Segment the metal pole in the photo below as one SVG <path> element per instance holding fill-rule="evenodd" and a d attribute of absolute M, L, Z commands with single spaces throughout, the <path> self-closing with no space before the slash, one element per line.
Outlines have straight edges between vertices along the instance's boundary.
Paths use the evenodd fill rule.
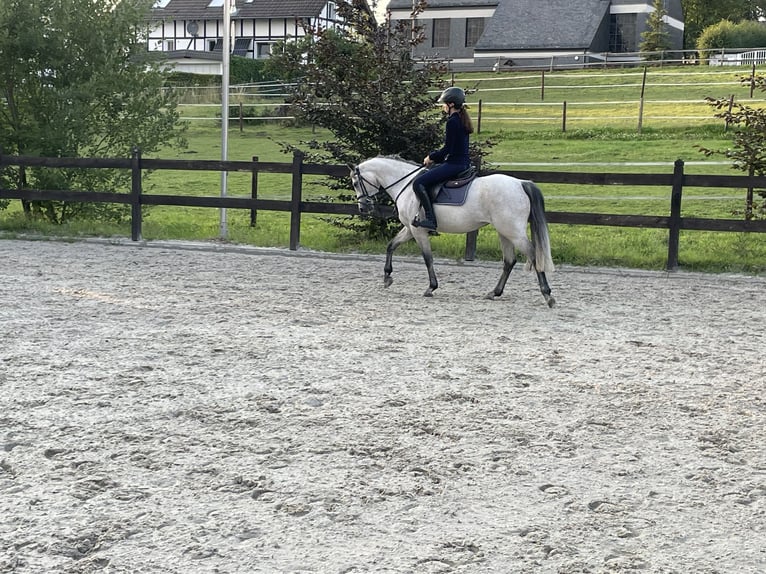
<path fill-rule="evenodd" d="M 228 132 L 229 110 L 229 84 L 231 17 L 231 2 L 234 0 L 224 0 L 223 5 L 223 29 L 222 64 L 222 108 L 221 112 L 222 124 L 222 161 L 227 161 L 228 157 Z M 228 234 L 226 207 L 220 208 L 220 237 L 225 240 Z M 227 197 L 227 187 L 228 175 L 227 171 L 221 170 L 221 197 Z"/>

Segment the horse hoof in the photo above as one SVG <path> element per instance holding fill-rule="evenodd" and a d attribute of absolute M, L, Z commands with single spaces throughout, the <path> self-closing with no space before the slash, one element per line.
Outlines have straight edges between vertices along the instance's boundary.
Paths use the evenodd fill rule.
<path fill-rule="evenodd" d="M 384 288 L 388 288 L 393 283 L 393 279 L 389 276 L 385 276 L 387 277 L 384 277 Z"/>
<path fill-rule="evenodd" d="M 554 297 L 549 295 L 549 296 L 546 297 L 547 305 L 548 303 L 549 308 L 553 308 L 555 306 L 556 302 L 554 298 Z"/>
<path fill-rule="evenodd" d="M 426 297 L 433 297 L 433 292 L 430 288 L 424 292 L 423 296 Z"/>
<path fill-rule="evenodd" d="M 484 299 L 490 300 L 494 300 L 495 298 L 495 294 L 493 290 L 492 292 L 490 292 L 486 295 L 485 295 Z"/>

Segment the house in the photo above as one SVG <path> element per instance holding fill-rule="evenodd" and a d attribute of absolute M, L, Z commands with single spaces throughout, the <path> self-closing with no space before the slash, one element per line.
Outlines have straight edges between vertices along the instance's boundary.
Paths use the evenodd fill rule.
<path fill-rule="evenodd" d="M 654 0 L 428 0 L 426 9 L 417 16 L 415 24 L 423 27 L 426 41 L 415 48 L 415 57 L 447 59 L 453 69 L 480 70 L 485 69 L 536 67 L 579 67 L 595 62 L 637 60 L 642 33 L 647 29 L 647 18 L 654 10 Z M 680 0 L 657 0 L 663 2 L 667 15 L 665 19 L 672 50 L 683 49 L 683 14 Z M 392 22 L 411 19 L 413 0 L 390 0 L 388 8 Z"/>
<path fill-rule="evenodd" d="M 224 0 L 156 0 L 151 12 L 151 20 L 147 39 L 149 51 L 163 51 L 177 71 L 211 74 L 221 74 L 223 36 Z M 304 36 L 306 25 L 313 27 L 334 27 L 338 25 L 334 2 L 327 0 L 231 0 L 231 27 L 232 55 L 257 59 L 268 58 L 275 43 L 282 40 Z"/>

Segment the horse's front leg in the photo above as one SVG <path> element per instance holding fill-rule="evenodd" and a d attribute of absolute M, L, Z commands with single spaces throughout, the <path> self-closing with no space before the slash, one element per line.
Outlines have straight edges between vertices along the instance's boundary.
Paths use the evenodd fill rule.
<path fill-rule="evenodd" d="M 423 258 L 428 272 L 429 280 L 429 286 L 422 296 L 426 297 L 432 297 L 433 293 L 438 287 L 438 283 L 433 264 L 433 256 L 428 232 L 419 228 L 417 235 L 414 235 L 416 241 L 421 249 Z"/>
<path fill-rule="evenodd" d="M 388 244 L 386 250 L 386 261 L 384 267 L 384 287 L 389 287 L 393 282 L 391 275 L 393 270 L 392 259 L 394 251 L 402 244 L 412 238 L 412 234 L 409 228 L 406 225 Z"/>

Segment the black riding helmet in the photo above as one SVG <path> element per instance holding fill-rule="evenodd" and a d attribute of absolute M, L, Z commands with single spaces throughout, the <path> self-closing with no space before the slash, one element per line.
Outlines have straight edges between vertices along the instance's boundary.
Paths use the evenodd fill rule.
<path fill-rule="evenodd" d="M 444 90 L 438 99 L 438 103 L 442 104 L 446 103 L 450 103 L 454 104 L 456 108 L 461 108 L 465 102 L 465 92 L 461 88 L 455 87 L 451 87 Z"/>

